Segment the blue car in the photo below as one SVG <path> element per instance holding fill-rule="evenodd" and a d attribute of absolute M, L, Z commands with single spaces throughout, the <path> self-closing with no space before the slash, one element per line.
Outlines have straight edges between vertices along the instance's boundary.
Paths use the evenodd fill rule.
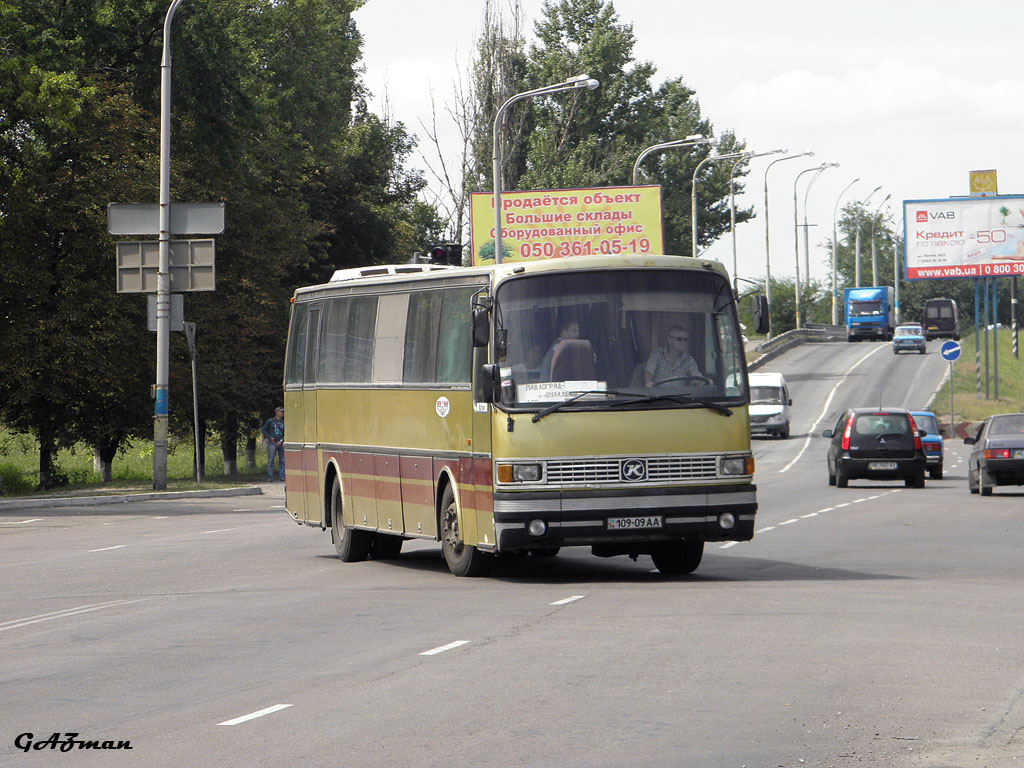
<path fill-rule="evenodd" d="M 925 454 L 927 471 L 932 479 L 942 479 L 943 473 L 943 467 L 944 445 L 937 419 L 934 413 L 927 411 L 912 411 L 911 414 L 919 431 L 923 430 L 928 433 L 921 437 L 922 446 Z"/>
<path fill-rule="evenodd" d="M 914 351 L 923 354 L 926 352 L 926 341 L 922 327 L 918 324 L 902 324 L 896 328 L 892 340 L 892 348 L 893 354 L 898 354 L 903 351 Z"/>

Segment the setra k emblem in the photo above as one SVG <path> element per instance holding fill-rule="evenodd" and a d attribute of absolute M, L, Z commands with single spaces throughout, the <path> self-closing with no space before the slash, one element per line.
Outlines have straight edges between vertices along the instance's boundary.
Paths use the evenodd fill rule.
<path fill-rule="evenodd" d="M 634 459 L 627 459 L 622 461 L 620 468 L 621 479 L 625 482 L 641 482 L 647 479 L 647 466 L 645 460 L 633 458 Z"/>

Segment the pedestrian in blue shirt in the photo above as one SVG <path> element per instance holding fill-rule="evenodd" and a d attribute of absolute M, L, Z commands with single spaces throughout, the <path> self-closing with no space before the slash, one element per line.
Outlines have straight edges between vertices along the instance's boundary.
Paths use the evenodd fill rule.
<path fill-rule="evenodd" d="M 279 475 L 282 483 L 285 479 L 284 440 L 284 407 L 277 407 L 273 418 L 268 419 L 263 426 L 261 432 L 267 443 L 268 456 L 267 465 L 268 481 L 273 481 L 273 465 L 275 453 L 278 457 Z"/>

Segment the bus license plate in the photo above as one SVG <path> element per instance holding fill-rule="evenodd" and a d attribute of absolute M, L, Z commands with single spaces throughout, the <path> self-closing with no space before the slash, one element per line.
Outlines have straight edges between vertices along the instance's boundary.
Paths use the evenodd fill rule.
<path fill-rule="evenodd" d="M 884 471 L 895 470 L 897 467 L 897 462 L 891 461 L 885 461 L 881 462 L 869 462 L 869 470 Z"/>
<path fill-rule="evenodd" d="M 607 530 L 637 530 L 662 528 L 664 519 L 660 516 L 632 516 L 630 517 L 625 517 L 607 518 Z"/>

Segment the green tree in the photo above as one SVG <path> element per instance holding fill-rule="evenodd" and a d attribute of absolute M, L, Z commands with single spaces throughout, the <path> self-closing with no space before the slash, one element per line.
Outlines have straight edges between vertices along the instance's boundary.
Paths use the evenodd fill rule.
<path fill-rule="evenodd" d="M 604 0 L 548 1 L 535 28 L 538 38 L 525 61 L 522 52 L 525 44 L 517 17 L 504 26 L 499 14 L 485 17 L 485 29 L 478 44 L 474 75 L 480 100 L 481 129 L 476 134 L 474 182 L 478 189 L 491 189 L 491 126 L 497 107 L 514 94 L 586 73 L 602 83 L 595 91 L 572 91 L 521 101 L 511 107 L 499 139 L 502 147 L 504 189 L 532 189 L 631 185 L 633 165 L 640 153 L 651 145 L 697 133 L 711 137 L 714 127 L 702 116 L 694 93 L 678 78 L 671 78 L 654 90 L 655 66 L 634 59 L 635 40 L 631 24 L 621 24 L 612 3 Z M 690 198 L 693 174 L 699 162 L 708 156 L 707 147 L 695 147 L 654 155 L 645 161 L 641 183 L 661 184 L 665 251 L 687 254 L 691 253 Z M 706 164 L 698 179 L 698 246 L 707 246 L 729 228 L 728 185 L 731 162 Z M 745 148 L 729 131 L 721 137 L 719 152 L 724 153 Z M 738 222 L 751 218 L 751 208 L 737 211 Z M 502 73 L 501 81 L 486 87 L 486 78 Z M 737 181 L 746 173 L 743 163 L 737 169 Z"/>

